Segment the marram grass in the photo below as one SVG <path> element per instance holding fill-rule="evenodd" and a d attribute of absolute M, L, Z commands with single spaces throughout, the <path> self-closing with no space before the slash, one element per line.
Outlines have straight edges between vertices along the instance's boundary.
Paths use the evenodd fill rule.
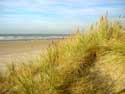
<path fill-rule="evenodd" d="M 32 61 L 32 63 L 20 64 L 19 66 L 15 66 L 13 63 L 9 68 L 7 74 L 7 76 L 3 78 L 1 75 L 0 80 L 0 94 L 125 94 L 125 33 L 122 27 L 119 22 L 109 22 L 106 17 L 102 17 L 96 26 L 92 26 L 89 31 L 90 32 L 78 32 L 74 35 L 72 35 L 65 39 L 57 42 L 52 43 L 52 45 L 46 50 L 48 51 L 44 57 L 39 56 L 39 57 L 36 61 Z"/>

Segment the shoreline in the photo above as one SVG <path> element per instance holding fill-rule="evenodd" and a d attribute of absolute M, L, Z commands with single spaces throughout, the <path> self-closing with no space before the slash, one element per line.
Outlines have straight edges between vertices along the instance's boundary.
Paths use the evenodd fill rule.
<path fill-rule="evenodd" d="M 48 39 L 50 38 L 46 39 L 17 39 L 13 40 L 15 39 L 11 40 L 0 40 L 0 42 L 4 42 L 15 41 L 44 41 L 48 40 L 53 41 L 57 40 L 66 39 L 66 37 L 62 37 L 64 38 L 52 38 Z"/>

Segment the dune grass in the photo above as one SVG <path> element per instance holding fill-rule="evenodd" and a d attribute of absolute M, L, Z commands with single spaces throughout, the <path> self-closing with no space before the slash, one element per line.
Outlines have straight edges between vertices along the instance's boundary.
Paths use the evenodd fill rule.
<path fill-rule="evenodd" d="M 125 69 L 125 33 L 122 27 L 119 22 L 109 22 L 106 17 L 103 16 L 95 26 L 91 26 L 91 27 L 88 32 L 76 32 L 78 33 L 72 35 L 65 39 L 57 42 L 52 43 L 48 49 L 46 55 L 43 57 L 39 56 L 37 60 L 35 61 L 29 62 L 25 64 L 20 64 L 19 66 L 15 66 L 13 63 L 9 68 L 7 74 L 7 76 L 3 78 L 1 75 L 0 79 L 0 94 L 125 94 L 125 87 L 123 87 L 117 86 L 121 84 L 121 83 L 117 84 L 116 82 L 121 78 L 117 77 L 115 78 L 117 79 L 112 78 L 116 75 L 111 74 L 109 74 L 113 72 L 113 68 L 112 64 L 115 64 L 117 67 L 117 62 L 120 62 L 121 66 Z M 106 64 L 110 65 L 110 71 L 107 71 L 107 66 L 105 67 Z M 124 71 L 122 70 L 124 73 L 122 74 L 119 73 L 120 77 L 124 76 L 125 77 Z"/>

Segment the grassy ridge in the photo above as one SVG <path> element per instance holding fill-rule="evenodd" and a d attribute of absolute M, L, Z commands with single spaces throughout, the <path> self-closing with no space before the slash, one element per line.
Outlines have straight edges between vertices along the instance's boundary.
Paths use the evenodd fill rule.
<path fill-rule="evenodd" d="M 83 33 L 78 32 L 74 35 L 69 36 L 69 38 L 53 43 L 48 49 L 48 50 L 47 54 L 43 57 L 38 57 L 38 59 L 30 64 L 22 64 L 17 67 L 15 65 L 9 66 L 9 71 L 7 77 L 5 78 L 0 77 L 0 94 L 124 94 L 125 92 L 125 87 L 122 87 L 122 83 L 119 80 L 125 77 L 124 72 L 125 74 L 125 69 L 124 71 L 125 65 L 125 33 L 120 24 L 121 23 L 115 22 L 108 22 L 107 18 L 106 17 L 102 17 L 96 26 L 91 26 L 89 32 L 81 32 Z M 120 65 L 120 70 L 118 69 L 117 71 L 116 66 L 118 66 L 117 61 Z M 117 76 L 112 73 L 117 72 L 118 70 L 118 72 Z M 110 71 L 108 69 L 109 67 Z"/>

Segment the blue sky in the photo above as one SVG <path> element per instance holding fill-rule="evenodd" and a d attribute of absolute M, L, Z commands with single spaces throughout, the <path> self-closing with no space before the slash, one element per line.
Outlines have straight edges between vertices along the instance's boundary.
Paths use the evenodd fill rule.
<path fill-rule="evenodd" d="M 121 15 L 125 16 L 125 0 L 0 0 L 0 33 L 68 33 L 72 31 L 78 27 L 85 27 L 91 24 L 96 22 L 96 21 L 100 16 L 105 15 L 105 14 L 108 9 L 108 12 L 109 18 L 113 19 L 117 19 L 118 16 Z"/>

